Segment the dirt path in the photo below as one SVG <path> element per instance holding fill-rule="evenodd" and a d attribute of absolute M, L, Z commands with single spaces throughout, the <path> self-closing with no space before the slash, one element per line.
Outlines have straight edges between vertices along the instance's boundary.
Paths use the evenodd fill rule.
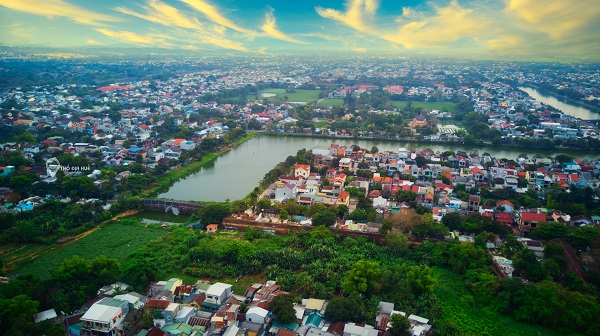
<path fill-rule="evenodd" d="M 59 239 L 63 241 L 58 245 L 38 254 L 34 252 L 21 257 L 12 261 L 8 263 L 3 266 L 3 272 L 6 273 L 14 269 L 16 263 L 22 260 L 29 259 L 34 260 L 52 251 L 58 250 L 87 236 L 99 229 L 108 221 L 106 221 L 99 224 L 93 228 L 84 232 L 73 237 L 66 237 Z M 117 220 L 120 218 L 130 216 L 135 214 L 139 212 L 139 210 L 129 210 L 124 212 L 120 213 L 109 221 Z"/>

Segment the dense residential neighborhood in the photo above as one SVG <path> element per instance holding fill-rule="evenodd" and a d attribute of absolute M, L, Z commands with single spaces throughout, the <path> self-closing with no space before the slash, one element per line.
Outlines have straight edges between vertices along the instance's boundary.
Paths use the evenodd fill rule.
<path fill-rule="evenodd" d="M 242 294 L 232 293 L 232 285 L 218 282 L 197 281 L 193 284 L 184 284 L 181 279 L 173 278 L 166 281 L 160 281 L 151 285 L 145 296 L 132 291 L 125 294 L 116 294 L 115 287 L 122 293 L 128 284 L 118 283 L 104 287 L 98 292 L 98 296 L 84 305 L 81 312 L 64 318 L 69 335 L 119 335 L 126 331 L 137 328 L 134 324 L 136 319 L 143 315 L 149 315 L 153 317 L 152 327 L 148 330 L 142 330 L 136 335 L 177 335 L 184 336 L 207 335 L 317 335 L 336 336 L 353 335 L 357 336 L 374 335 L 384 335 L 387 330 L 393 327 L 392 316 L 401 315 L 407 318 L 409 324 L 406 328 L 415 336 L 423 336 L 432 334 L 432 326 L 428 319 L 415 315 L 406 316 L 405 312 L 394 310 L 394 303 L 379 302 L 375 320 L 371 325 L 339 321 L 333 322 L 325 319 L 329 301 L 310 298 L 296 302 L 286 301 L 291 317 L 284 322 L 274 313 L 276 304 L 271 303 L 279 296 L 287 300 L 289 293 L 281 290 L 281 286 L 274 281 L 253 284 Z M 50 319 L 58 319 L 54 309 L 38 314 L 38 323 Z"/>
<path fill-rule="evenodd" d="M 2 61 L 0 91 L 0 255 L 0 329 L 16 335 L 89 335 L 366 336 L 507 334 L 597 334 L 600 246 L 600 179 L 597 66 L 479 61 L 471 63 L 407 58 L 331 58 L 263 57 L 220 59 L 130 61 L 87 59 L 75 62 L 37 57 L 29 60 L 11 56 Z M 290 142 L 286 160 L 262 170 L 277 142 Z M 171 196 L 168 192 L 177 183 L 193 196 Z M 215 198 L 220 189 L 242 190 L 233 197 Z M 235 158 L 237 168 L 218 166 L 227 155 Z M 253 169 L 264 175 L 245 190 Z M 562 98 L 562 111 L 543 100 Z M 188 182 L 203 175 L 217 184 Z M 249 143 L 268 143 L 256 154 Z M 24 71 L 21 64 L 32 64 L 33 72 Z"/>

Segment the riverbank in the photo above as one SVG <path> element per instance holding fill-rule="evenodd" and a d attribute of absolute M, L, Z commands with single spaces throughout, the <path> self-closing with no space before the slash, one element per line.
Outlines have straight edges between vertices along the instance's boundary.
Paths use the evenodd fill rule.
<path fill-rule="evenodd" d="M 495 148 L 499 146 L 495 146 L 490 143 L 484 143 L 480 145 L 466 145 L 461 142 L 451 141 L 437 141 L 409 139 L 395 139 L 360 136 L 343 136 L 316 134 L 294 133 L 266 132 L 259 133 L 274 137 L 289 137 L 343 140 L 369 141 L 383 143 L 403 143 L 419 145 L 419 149 L 427 149 L 429 145 L 434 146 L 455 147 L 460 150 L 476 150 L 481 153 L 486 151 L 486 147 Z M 587 151 L 575 148 L 563 147 L 556 147 L 553 149 L 521 148 L 521 147 L 509 144 L 502 144 L 500 147 L 512 150 L 519 151 L 524 154 L 547 153 L 561 153 L 575 155 L 579 154 L 588 155 L 592 153 L 596 153 L 600 155 L 600 149 L 591 149 Z"/>
<path fill-rule="evenodd" d="M 576 107 L 587 109 L 591 112 L 597 114 L 597 118 L 595 119 L 600 119 L 600 108 L 584 103 L 580 101 L 568 98 L 564 96 L 560 95 L 553 91 L 549 91 L 549 90 L 532 85 L 528 84 L 520 84 L 521 87 L 529 88 L 537 91 L 541 94 L 547 95 L 552 97 L 563 103 L 572 105 Z M 552 106 L 556 109 L 558 107 Z"/>
<path fill-rule="evenodd" d="M 141 196 L 144 197 L 156 197 L 161 193 L 165 192 L 176 182 L 190 175 L 198 172 L 201 168 L 214 161 L 220 156 L 226 153 L 245 142 L 250 140 L 256 136 L 256 133 L 251 132 L 234 143 L 228 145 L 216 152 L 205 155 L 198 161 L 191 162 L 186 165 L 170 171 L 161 177 L 155 182 L 155 186 L 145 191 Z"/>

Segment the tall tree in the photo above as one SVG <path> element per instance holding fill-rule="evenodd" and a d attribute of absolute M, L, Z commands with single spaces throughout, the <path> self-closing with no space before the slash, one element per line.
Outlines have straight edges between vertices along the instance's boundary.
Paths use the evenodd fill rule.
<path fill-rule="evenodd" d="M 294 299 L 292 295 L 288 294 L 283 294 L 275 296 L 269 304 L 269 309 L 275 316 L 276 320 L 282 323 L 291 323 L 296 321 L 295 311 L 293 307 L 293 303 Z"/>
<path fill-rule="evenodd" d="M 360 260 L 354 264 L 350 270 L 346 273 L 342 282 L 342 289 L 345 294 L 363 294 L 368 295 L 372 294 L 376 287 L 380 278 L 381 273 L 379 263 L 368 261 Z"/>

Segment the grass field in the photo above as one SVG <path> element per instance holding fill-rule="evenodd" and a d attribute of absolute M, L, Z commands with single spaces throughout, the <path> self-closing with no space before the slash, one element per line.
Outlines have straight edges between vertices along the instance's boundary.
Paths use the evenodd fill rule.
<path fill-rule="evenodd" d="M 434 290 L 439 299 L 442 306 L 442 313 L 443 319 L 453 324 L 461 331 L 461 335 L 496 335 L 500 336 L 505 335 L 523 336 L 554 335 L 566 335 L 568 334 L 558 332 L 534 325 L 516 321 L 508 316 L 502 315 L 485 307 L 479 307 L 475 304 L 471 305 L 460 299 L 467 295 L 471 295 L 467 291 L 465 283 L 460 276 L 444 268 L 434 268 L 433 274 L 437 281 Z"/>
<path fill-rule="evenodd" d="M 451 112 L 455 112 L 456 104 L 451 102 L 412 102 L 412 107 L 421 107 L 434 110 L 447 111 Z M 393 101 L 393 106 L 400 109 L 404 108 L 408 105 L 408 101 Z"/>
<path fill-rule="evenodd" d="M 49 277 L 51 272 L 59 266 L 63 260 L 74 255 L 78 255 L 86 259 L 91 259 L 101 255 L 116 259 L 122 262 L 135 251 L 149 242 L 167 233 L 167 230 L 150 227 L 147 228 L 143 225 L 136 221 L 132 221 L 122 220 L 117 222 L 109 223 L 81 239 L 59 249 L 47 253 L 25 264 L 14 272 L 21 274 L 32 274 L 44 279 Z"/>
<path fill-rule="evenodd" d="M 319 98 L 319 92 L 321 91 L 315 90 L 304 90 L 300 89 L 294 90 L 297 92 L 290 93 L 286 93 L 284 89 L 268 89 L 260 92 L 261 93 L 271 94 L 275 94 L 277 98 L 283 100 L 285 95 L 288 97 L 287 101 L 292 102 L 306 102 L 317 101 Z M 275 97 L 264 97 L 259 94 L 258 100 L 267 99 L 271 100 Z"/>
<path fill-rule="evenodd" d="M 318 101 L 318 104 L 322 106 L 343 106 L 344 102 L 342 98 L 323 98 Z"/>

